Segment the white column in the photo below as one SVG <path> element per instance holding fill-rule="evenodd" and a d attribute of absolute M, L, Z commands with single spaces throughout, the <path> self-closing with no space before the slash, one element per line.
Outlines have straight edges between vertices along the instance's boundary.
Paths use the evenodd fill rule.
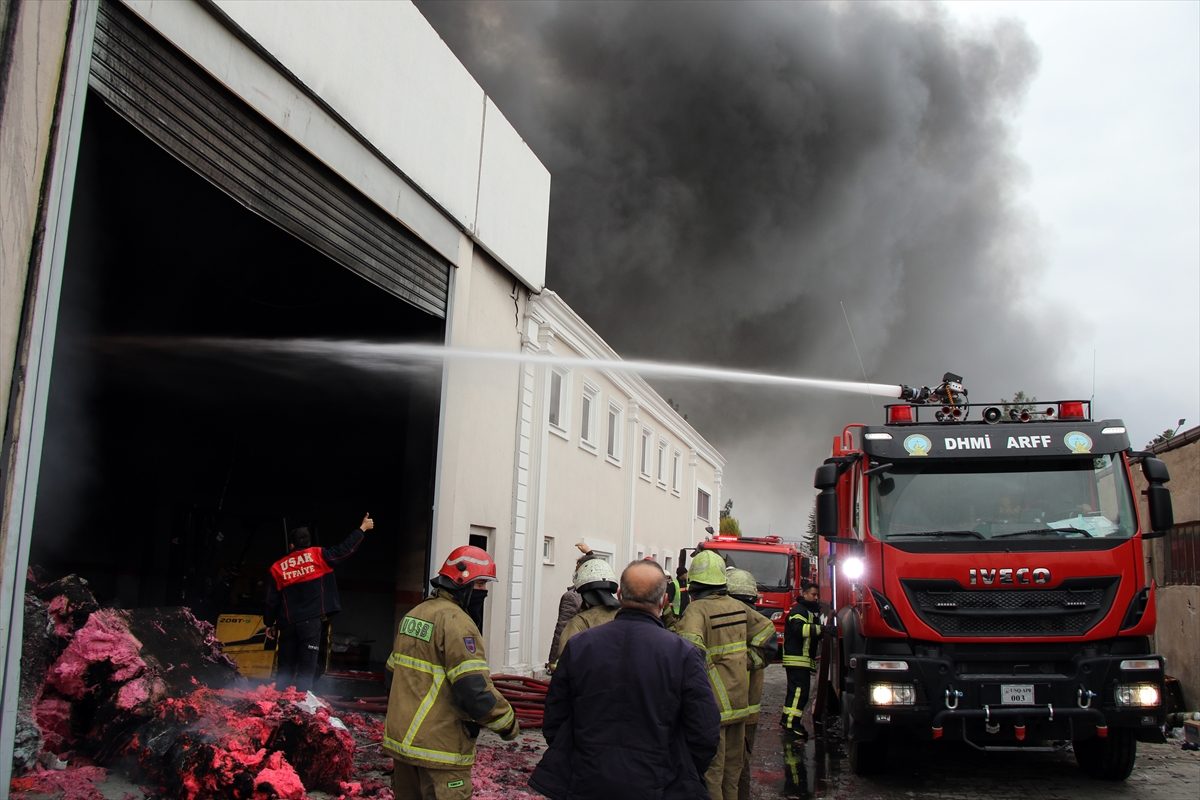
<path fill-rule="evenodd" d="M 618 574 L 636 555 L 636 547 L 634 539 L 636 528 L 636 495 L 640 465 L 641 423 L 639 403 L 637 397 L 629 397 L 627 405 L 627 439 L 625 464 L 628 468 L 626 475 L 625 508 L 623 545 L 624 551 L 622 561 L 614 566 Z"/>

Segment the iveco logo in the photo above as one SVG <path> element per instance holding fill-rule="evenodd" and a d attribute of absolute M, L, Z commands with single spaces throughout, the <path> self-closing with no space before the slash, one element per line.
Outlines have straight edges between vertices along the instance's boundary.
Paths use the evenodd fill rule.
<path fill-rule="evenodd" d="M 1022 568 L 1016 569 L 1005 568 L 1001 569 L 969 569 L 970 585 L 994 585 L 997 581 L 1002 585 L 1011 585 L 1015 584 L 1026 585 L 1035 584 L 1048 584 L 1050 580 L 1050 570 L 1046 568 Z"/>

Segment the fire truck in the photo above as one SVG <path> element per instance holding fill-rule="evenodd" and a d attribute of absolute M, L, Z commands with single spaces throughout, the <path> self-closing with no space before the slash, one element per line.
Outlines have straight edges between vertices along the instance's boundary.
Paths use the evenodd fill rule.
<path fill-rule="evenodd" d="M 679 563 L 686 564 L 686 554 L 707 550 L 715 551 L 725 561 L 727 568 L 745 569 L 755 576 L 758 590 L 756 608 L 775 624 L 781 652 L 784 625 L 786 614 L 798 600 L 803 580 L 815 581 L 815 564 L 791 542 L 785 542 L 780 536 L 744 537 L 717 534 L 698 544 L 694 550 L 682 549 Z"/>
<path fill-rule="evenodd" d="M 979 750 L 1073 748 L 1077 764 L 1088 776 L 1123 781 L 1132 771 L 1138 742 L 1164 741 L 1164 659 L 1149 647 L 1155 624 L 1155 586 L 1144 577 L 1143 540 L 1164 535 L 1174 522 L 1166 466 L 1148 453 L 1133 453 L 1124 423 L 1118 419 L 1092 420 L 1090 401 L 1057 401 L 1032 407 L 969 404 L 960 377 L 948 372 L 937 389 L 900 387 L 898 404 L 887 405 L 885 425 L 848 424 L 815 474 L 821 591 L 834 616 L 819 674 L 830 709 L 840 709 L 852 771 L 861 775 L 885 769 L 889 739 L 960 740 Z M 1149 519 L 1139 519 L 1128 459 L 1141 455 Z"/>

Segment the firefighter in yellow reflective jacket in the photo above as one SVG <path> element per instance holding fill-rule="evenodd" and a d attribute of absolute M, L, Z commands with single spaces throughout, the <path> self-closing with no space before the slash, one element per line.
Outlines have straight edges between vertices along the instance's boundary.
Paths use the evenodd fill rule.
<path fill-rule="evenodd" d="M 574 587 L 583 599 L 583 609 L 567 622 L 560 635 L 559 654 L 563 652 L 570 638 L 584 630 L 599 626 L 612 620 L 620 608 L 620 603 L 615 594 L 618 588 L 615 572 L 607 561 L 597 557 L 583 562 L 575 572 Z"/>
<path fill-rule="evenodd" d="M 675 627 L 675 632 L 700 647 L 705 653 L 708 670 L 721 719 L 721 742 L 717 753 L 705 775 L 705 781 L 712 800 L 735 800 L 745 753 L 745 722 L 751 713 L 749 693 L 749 668 L 752 662 L 768 664 L 777 650 L 775 627 L 767 618 L 728 595 L 725 562 L 716 552 L 701 550 L 693 559 L 689 572 L 690 602 Z"/>
<path fill-rule="evenodd" d="M 752 648 L 749 652 L 749 684 L 748 699 L 750 712 L 745 721 L 745 754 L 738 784 L 738 800 L 750 800 L 750 764 L 755 742 L 762 696 L 766 664 L 760 659 Z M 746 570 L 731 568 L 727 570 L 727 590 L 729 595 L 754 610 L 758 595 L 757 583 L 753 574 Z"/>
<path fill-rule="evenodd" d="M 808 700 L 812 675 L 815 668 L 816 644 L 822 634 L 817 585 L 806 581 L 802 585 L 801 599 L 789 612 L 786 620 L 784 634 L 784 647 L 782 660 L 787 674 L 787 692 L 785 696 L 781 724 L 784 729 L 795 733 L 802 741 L 807 739 L 807 732 L 802 723 L 802 715 Z"/>
<path fill-rule="evenodd" d="M 408 613 L 401 622 L 387 666 L 393 673 L 383 748 L 396 762 L 393 782 L 396 800 L 458 800 L 472 796 L 471 767 L 474 763 L 476 738 L 482 725 L 511 741 L 520 731 L 511 705 L 497 693 L 491 681 L 480 632 L 465 610 L 473 588 L 495 580 L 495 564 L 483 549 L 467 546 L 454 549 L 434 580 L 435 594 Z"/>

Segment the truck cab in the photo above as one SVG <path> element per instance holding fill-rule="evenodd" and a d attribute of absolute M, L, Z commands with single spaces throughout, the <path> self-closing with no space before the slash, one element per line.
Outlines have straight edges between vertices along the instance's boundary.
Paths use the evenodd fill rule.
<path fill-rule="evenodd" d="M 1054 742 L 1071 742 L 1080 768 L 1094 777 L 1121 781 L 1131 773 L 1138 741 L 1161 741 L 1165 719 L 1163 659 L 1149 648 L 1155 625 L 1155 586 L 1144 579 L 1143 540 L 1162 534 L 1172 523 L 1167 470 L 1160 460 L 1144 457 L 1150 520 L 1139 520 L 1130 473 L 1130 442 L 1122 420 L 1092 420 L 1088 401 L 1059 401 L 1031 410 L 994 406 L 898 404 L 887 407 L 885 425 L 847 425 L 816 476 L 821 592 L 837 620 L 821 675 L 840 706 L 853 771 L 862 775 L 884 768 L 888 740 L 898 732 L 927 741 L 956 739 L 982 750 L 1053 747 Z"/>
<path fill-rule="evenodd" d="M 780 536 L 744 537 L 717 534 L 698 544 L 694 551 L 711 550 L 721 556 L 728 568 L 745 569 L 755 576 L 758 592 L 756 607 L 758 611 L 772 621 L 776 628 L 781 654 L 785 615 L 799 599 L 802 581 L 815 578 L 813 561 L 791 542 L 785 542 Z M 683 551 L 680 563 L 686 563 Z"/>

